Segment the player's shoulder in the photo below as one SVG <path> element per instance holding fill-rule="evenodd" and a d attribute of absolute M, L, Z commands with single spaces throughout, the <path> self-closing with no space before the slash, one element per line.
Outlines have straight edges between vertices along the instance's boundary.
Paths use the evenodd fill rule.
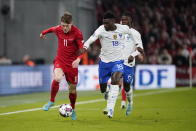
<path fill-rule="evenodd" d="M 116 23 L 114 24 L 118 27 L 119 27 L 123 28 L 121 27 L 128 28 L 128 26 L 126 25 L 124 25 Z"/>
<path fill-rule="evenodd" d="M 133 28 L 130 28 L 130 30 L 132 33 L 133 34 L 139 36 L 141 35 L 140 32 Z"/>
<path fill-rule="evenodd" d="M 97 30 L 104 31 L 105 30 L 104 25 L 100 25 L 97 29 Z"/>
<path fill-rule="evenodd" d="M 57 26 L 53 26 L 52 29 L 55 31 L 61 31 L 62 29 L 63 28 L 59 25 L 55 25 Z"/>
<path fill-rule="evenodd" d="M 100 35 L 104 33 L 105 31 L 104 25 L 100 25 L 95 31 L 94 34 Z"/>
<path fill-rule="evenodd" d="M 58 29 L 62 28 L 61 27 L 60 25 L 58 25 L 50 27 L 55 30 Z"/>
<path fill-rule="evenodd" d="M 61 26 L 59 25 L 57 25 L 52 28 L 56 29 L 61 29 Z"/>
<path fill-rule="evenodd" d="M 72 30 L 77 34 L 82 34 L 81 30 L 76 26 L 74 25 L 72 25 Z"/>
<path fill-rule="evenodd" d="M 122 32 L 126 32 L 130 29 L 129 28 L 127 25 L 115 24 L 117 28 L 117 30 L 118 30 Z"/>
<path fill-rule="evenodd" d="M 104 29 L 104 25 L 101 25 L 97 28 Z"/>
<path fill-rule="evenodd" d="M 116 24 L 117 28 L 122 28 L 126 29 L 130 28 L 126 25 L 124 25 L 116 23 L 115 26 Z"/>
<path fill-rule="evenodd" d="M 73 25 L 72 26 L 72 30 L 75 32 L 81 32 L 79 28 L 77 26 Z"/>

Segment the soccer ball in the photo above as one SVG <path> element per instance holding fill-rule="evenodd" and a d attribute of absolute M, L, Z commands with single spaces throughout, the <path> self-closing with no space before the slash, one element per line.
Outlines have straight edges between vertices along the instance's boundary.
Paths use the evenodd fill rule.
<path fill-rule="evenodd" d="M 62 104 L 59 108 L 59 114 L 64 117 L 68 117 L 72 115 L 72 112 L 73 110 L 70 104 Z"/>

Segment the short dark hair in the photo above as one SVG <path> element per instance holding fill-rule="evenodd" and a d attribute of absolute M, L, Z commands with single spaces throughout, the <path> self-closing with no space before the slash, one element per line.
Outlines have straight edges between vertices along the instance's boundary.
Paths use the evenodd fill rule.
<path fill-rule="evenodd" d="M 67 10 L 61 18 L 61 22 L 63 22 L 69 24 L 72 22 L 72 14 L 69 12 Z"/>
<path fill-rule="evenodd" d="M 112 11 L 108 11 L 104 14 L 103 19 L 115 19 L 116 18 Z"/>
<path fill-rule="evenodd" d="M 131 13 L 132 12 L 126 11 L 122 14 L 122 16 L 126 16 L 131 18 L 131 22 L 130 20 L 132 26 L 133 24 L 133 17 Z"/>
<path fill-rule="evenodd" d="M 131 17 L 132 20 L 132 16 L 131 12 L 127 11 L 125 11 L 122 15 L 122 16 L 126 16 Z"/>

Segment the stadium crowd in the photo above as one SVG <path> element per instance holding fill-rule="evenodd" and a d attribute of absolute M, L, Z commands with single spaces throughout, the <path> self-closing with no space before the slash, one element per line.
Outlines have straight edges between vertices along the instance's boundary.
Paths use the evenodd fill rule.
<path fill-rule="evenodd" d="M 141 33 L 143 43 L 146 57 L 144 64 L 174 64 L 178 66 L 187 66 L 189 63 L 190 52 L 192 51 L 193 66 L 196 66 L 196 17 L 193 12 L 196 12 L 196 0 L 97 0 L 96 2 L 97 22 L 99 27 L 102 23 L 103 13 L 111 9 L 117 17 L 117 22 L 120 22 L 120 18 L 123 12 L 127 11 L 131 12 L 133 19 L 133 27 Z M 99 60 L 100 46 L 99 40 L 96 43 L 92 45 L 83 59 L 81 64 L 97 64 Z M 0 65 L 5 64 L 13 64 L 17 63 L 9 59 L 4 56 L 0 56 Z M 45 63 L 43 59 L 39 59 L 34 62 L 37 64 L 43 64 Z M 23 58 L 20 63 L 26 63 Z"/>
<path fill-rule="evenodd" d="M 97 10 L 97 16 L 98 26 L 102 24 L 102 19 L 104 12 L 108 10 L 112 10 L 116 14 L 117 18 L 117 22 L 119 22 L 121 16 L 124 11 L 130 11 L 133 16 L 133 28 L 137 29 L 141 34 L 146 55 L 146 59 L 145 63 L 150 64 L 174 64 L 178 66 L 186 66 L 189 64 L 189 60 L 190 52 L 192 51 L 193 56 L 192 58 L 194 67 L 196 64 L 196 17 L 193 12 L 196 12 L 196 2 L 193 0 L 142 0 L 138 1 L 134 0 L 133 1 L 127 0 L 97 0 L 96 6 Z M 92 45 L 88 53 L 88 64 L 96 64 L 98 61 L 99 48 L 100 44 L 97 40 L 96 44 Z"/>

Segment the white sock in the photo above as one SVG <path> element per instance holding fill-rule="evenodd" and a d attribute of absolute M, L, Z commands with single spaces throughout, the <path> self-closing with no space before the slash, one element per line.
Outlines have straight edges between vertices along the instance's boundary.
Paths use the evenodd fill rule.
<path fill-rule="evenodd" d="M 129 103 L 130 104 L 132 105 L 133 103 L 133 88 L 131 86 L 129 92 L 126 92 L 126 96 Z"/>
<path fill-rule="evenodd" d="M 115 104 L 118 96 L 119 90 L 119 85 L 111 85 L 108 96 L 107 105 L 107 109 L 110 110 L 112 109 L 114 111 Z"/>

